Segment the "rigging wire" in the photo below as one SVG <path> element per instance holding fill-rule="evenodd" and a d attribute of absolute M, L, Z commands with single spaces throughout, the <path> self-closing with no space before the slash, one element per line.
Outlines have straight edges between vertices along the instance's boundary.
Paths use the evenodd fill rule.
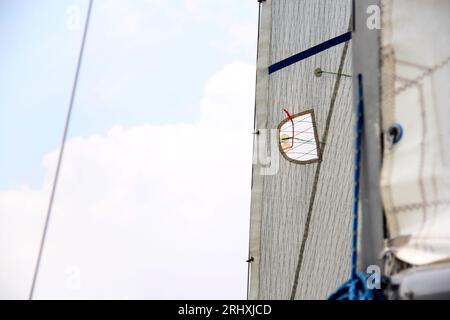
<path fill-rule="evenodd" d="M 40 267 L 41 265 L 41 261 L 46 239 L 50 219 L 57 186 L 62 162 L 66 142 L 76 93 L 77 89 L 79 76 L 82 63 L 83 56 L 89 25 L 90 18 L 93 4 L 93 0 L 89 0 L 89 2 L 83 34 L 77 62 L 76 70 L 74 78 L 70 100 L 66 118 L 59 155 L 56 168 L 50 197 L 43 231 L 40 243 L 39 250 L 34 270 L 32 283 L 29 295 L 29 300 L 33 299 Z"/>

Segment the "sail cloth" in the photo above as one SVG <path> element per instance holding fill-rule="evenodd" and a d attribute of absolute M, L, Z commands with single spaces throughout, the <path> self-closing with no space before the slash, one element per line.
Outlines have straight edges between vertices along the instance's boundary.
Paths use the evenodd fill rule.
<path fill-rule="evenodd" d="M 398 123 L 403 131 L 403 137 L 395 144 L 389 134 L 385 135 L 385 143 L 381 187 L 390 238 L 389 248 L 399 259 L 415 265 L 421 265 L 450 259 L 450 84 L 450 0 L 388 0 L 382 2 L 382 99 L 383 129 L 388 133 L 393 124 Z"/>
<path fill-rule="evenodd" d="M 261 9 L 258 48 L 255 119 L 254 151 L 249 259 L 253 258 L 250 263 L 249 299 L 324 299 L 348 277 L 350 270 L 352 224 L 354 127 L 352 107 L 352 78 L 331 74 L 317 76 L 316 69 L 347 74 L 351 73 L 351 41 L 339 42 L 330 48 L 329 43 L 349 32 L 352 4 L 351 0 L 267 0 L 260 3 Z M 308 163 L 296 163 L 292 157 L 283 153 L 284 142 L 292 136 L 292 131 L 285 127 L 287 138 L 279 135 L 287 117 L 284 108 L 294 117 L 310 110 L 314 110 L 314 119 L 306 120 L 316 128 L 317 137 L 315 143 L 307 146 L 312 153 L 318 141 L 320 151 L 311 158 L 298 160 L 314 160 Z M 294 56 L 296 62 L 270 73 L 268 68 Z M 302 135 L 299 139 L 311 140 L 312 130 L 309 138 Z M 293 143 L 301 147 L 301 141 L 297 140 Z"/>

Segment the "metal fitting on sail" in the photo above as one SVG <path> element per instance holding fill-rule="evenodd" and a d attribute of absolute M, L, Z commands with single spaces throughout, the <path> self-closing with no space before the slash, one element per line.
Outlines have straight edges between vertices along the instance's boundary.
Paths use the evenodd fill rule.
<path fill-rule="evenodd" d="M 320 77 L 324 74 L 339 75 L 345 77 L 351 78 L 352 76 L 347 74 L 334 72 L 328 71 L 324 71 L 319 67 L 314 70 L 314 74 L 316 77 Z"/>
<path fill-rule="evenodd" d="M 403 135 L 403 129 L 401 125 L 397 123 L 394 123 L 388 128 L 387 133 L 387 139 L 391 146 L 392 145 L 396 144 L 402 139 Z"/>

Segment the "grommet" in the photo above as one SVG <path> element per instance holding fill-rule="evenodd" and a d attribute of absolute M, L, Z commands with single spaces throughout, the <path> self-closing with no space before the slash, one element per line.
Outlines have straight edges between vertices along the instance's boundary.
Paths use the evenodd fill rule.
<path fill-rule="evenodd" d="M 323 73 L 323 70 L 319 67 L 314 70 L 314 75 L 317 77 L 321 77 Z"/>
<path fill-rule="evenodd" d="M 403 129 L 401 125 L 397 123 L 394 123 L 389 127 L 387 131 L 388 137 L 388 141 L 392 144 L 396 144 L 402 139 L 403 133 Z"/>
<path fill-rule="evenodd" d="M 347 74 L 334 72 L 328 71 L 324 71 L 319 67 L 314 70 L 314 74 L 316 77 L 320 77 L 324 74 L 334 75 L 337 76 L 341 76 L 345 77 L 352 78 L 352 76 Z"/>

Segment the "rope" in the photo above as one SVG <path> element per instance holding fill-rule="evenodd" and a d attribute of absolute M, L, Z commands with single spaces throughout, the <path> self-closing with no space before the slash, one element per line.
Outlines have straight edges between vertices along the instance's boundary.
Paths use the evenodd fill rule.
<path fill-rule="evenodd" d="M 382 300 L 382 294 L 380 290 L 368 288 L 367 284 L 368 276 L 364 273 L 358 273 L 357 270 L 358 255 L 357 257 L 358 237 L 358 213 L 360 190 L 360 183 L 361 151 L 362 145 L 363 115 L 364 104 L 363 97 L 362 75 L 358 74 L 358 100 L 356 126 L 355 152 L 354 165 L 355 169 L 354 176 L 354 191 L 353 214 L 352 239 L 351 275 L 350 279 L 345 283 L 335 292 L 328 297 L 329 300 Z"/>
<path fill-rule="evenodd" d="M 34 270 L 32 283 L 29 295 L 29 300 L 33 299 L 40 267 L 41 265 L 41 261 L 47 235 L 48 228 L 58 181 L 65 147 L 75 98 L 82 60 L 86 39 L 92 8 L 93 0 L 89 0 L 89 4 L 86 19 L 85 26 L 78 58 L 76 70 L 71 95 L 70 101 L 65 123 L 61 146 L 54 178 L 45 222 L 43 231 L 40 243 L 38 255 Z"/>

